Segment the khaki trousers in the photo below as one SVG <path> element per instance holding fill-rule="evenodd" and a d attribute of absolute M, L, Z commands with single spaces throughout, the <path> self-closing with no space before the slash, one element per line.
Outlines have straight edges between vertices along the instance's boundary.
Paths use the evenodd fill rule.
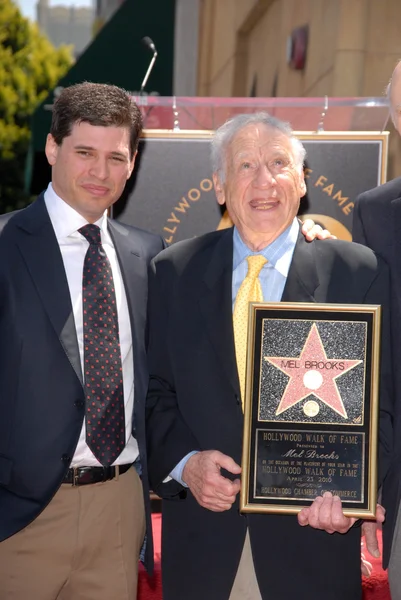
<path fill-rule="evenodd" d="M 247 530 L 245 541 L 238 569 L 229 600 L 262 600 L 255 572 L 249 536 L 249 531 Z"/>
<path fill-rule="evenodd" d="M 64 483 L 45 510 L 27 527 L 0 544 L 0 600 L 136 600 L 139 554 L 145 532 L 145 523 L 142 485 L 135 469 L 131 468 L 127 472 L 111 481 L 74 487 Z"/>

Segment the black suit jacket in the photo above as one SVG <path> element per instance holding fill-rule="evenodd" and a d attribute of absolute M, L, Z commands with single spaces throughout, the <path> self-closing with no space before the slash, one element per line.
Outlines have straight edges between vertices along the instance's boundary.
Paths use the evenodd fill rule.
<path fill-rule="evenodd" d="M 234 345 L 232 318 L 232 261 L 233 251 L 232 230 L 223 230 L 177 244 L 162 252 L 153 262 L 150 278 L 150 334 L 149 357 L 151 378 L 147 401 L 148 462 L 151 485 L 163 498 L 163 534 L 162 538 L 163 588 L 165 600 L 224 600 L 229 596 L 242 551 L 246 529 L 249 528 L 255 567 L 263 599 L 278 600 L 289 598 L 349 600 L 360 597 L 360 529 L 354 528 L 345 535 L 335 535 L 299 526 L 295 516 L 263 515 L 240 516 L 237 501 L 228 512 L 214 513 L 199 506 L 191 494 L 174 481 L 163 483 L 168 474 L 187 453 L 193 450 L 218 449 L 240 463 L 243 421 Z M 388 274 L 386 265 L 363 246 L 340 241 L 306 242 L 301 234 L 297 243 L 282 299 L 286 301 L 387 304 L 388 300 Z M 386 387 L 391 384 L 383 373 Z"/>
<path fill-rule="evenodd" d="M 59 487 L 73 456 L 84 420 L 85 398 L 78 346 L 69 290 L 60 250 L 42 195 L 28 208 L 0 218 L 1 231 L 0 236 L 0 541 L 16 533 L 34 520 L 49 502 Z M 146 563 L 151 567 L 153 559 L 145 444 L 144 404 L 148 380 L 145 345 L 147 302 L 147 275 L 148 263 L 163 247 L 162 238 L 110 220 L 109 227 L 120 265 L 128 302 L 133 340 L 134 370 L 135 381 L 133 427 L 139 446 L 142 466 L 148 537 Z"/>
<path fill-rule="evenodd" d="M 392 448 L 391 465 L 382 487 L 382 502 L 386 510 L 386 520 L 383 526 L 383 561 L 384 567 L 388 566 L 392 541 L 401 494 L 401 470 L 400 466 L 401 450 L 401 370 L 400 366 L 401 360 L 401 177 L 362 194 L 356 199 L 353 221 L 353 237 L 357 242 L 367 245 L 384 258 L 390 267 L 391 279 L 391 316 L 392 350 L 395 396 L 393 422 L 393 438 L 394 442 Z"/>

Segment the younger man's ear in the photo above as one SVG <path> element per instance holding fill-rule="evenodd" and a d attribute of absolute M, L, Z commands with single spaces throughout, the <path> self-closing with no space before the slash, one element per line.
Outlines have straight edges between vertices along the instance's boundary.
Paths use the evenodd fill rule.
<path fill-rule="evenodd" d="M 50 132 L 47 136 L 46 140 L 45 149 L 45 153 L 50 166 L 54 165 L 57 159 L 58 151 L 59 147 L 58 145 Z"/>

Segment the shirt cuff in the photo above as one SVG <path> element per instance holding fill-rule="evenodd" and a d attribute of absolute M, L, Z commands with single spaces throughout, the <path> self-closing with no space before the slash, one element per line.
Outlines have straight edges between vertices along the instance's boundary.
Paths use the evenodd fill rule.
<path fill-rule="evenodd" d="M 162 483 L 166 483 L 172 479 L 176 481 L 186 488 L 188 487 L 186 483 L 182 481 L 182 473 L 185 466 L 190 457 L 199 452 L 197 451 L 192 451 L 185 456 L 176 466 L 170 473 L 168 477 Z"/>

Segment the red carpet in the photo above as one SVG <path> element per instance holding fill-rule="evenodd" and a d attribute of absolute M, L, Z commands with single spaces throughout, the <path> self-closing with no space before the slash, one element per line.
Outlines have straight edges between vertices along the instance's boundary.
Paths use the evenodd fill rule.
<path fill-rule="evenodd" d="M 155 573 L 153 578 L 149 578 L 142 566 L 140 566 L 139 579 L 139 589 L 138 600 L 162 600 L 161 571 L 161 514 L 152 514 L 155 555 Z M 387 573 L 381 569 L 381 559 L 377 559 L 370 557 L 366 551 L 365 556 L 368 561 L 372 563 L 373 569 L 371 576 L 368 578 L 363 576 L 363 600 L 391 600 L 389 590 L 387 579 Z M 379 541 L 381 547 L 381 538 Z"/>
<path fill-rule="evenodd" d="M 391 600 L 387 577 L 387 572 L 382 569 L 381 564 L 381 558 L 377 559 L 372 557 L 366 552 L 364 547 L 365 558 L 372 564 L 373 568 L 371 576 L 368 578 L 363 576 L 363 600 Z M 381 531 L 379 531 L 379 545 L 381 550 Z"/>

